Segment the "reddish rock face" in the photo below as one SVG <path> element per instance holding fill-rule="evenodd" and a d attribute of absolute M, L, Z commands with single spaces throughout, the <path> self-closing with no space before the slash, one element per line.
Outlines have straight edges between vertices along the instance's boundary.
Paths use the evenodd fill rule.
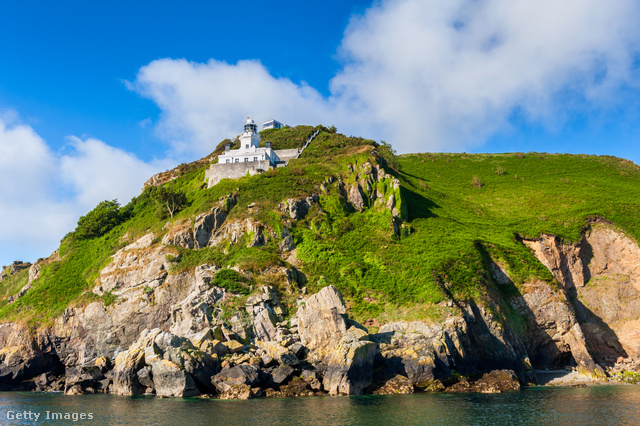
<path fill-rule="evenodd" d="M 592 356 L 600 362 L 613 363 L 619 356 L 636 358 L 640 357 L 640 319 L 637 314 L 640 310 L 640 249 L 637 243 L 612 226 L 604 223 L 594 223 L 585 233 L 581 241 L 577 244 L 564 243 L 552 236 L 543 235 L 540 240 L 524 242 L 533 250 L 535 255 L 552 273 L 574 301 L 575 314 Z"/>

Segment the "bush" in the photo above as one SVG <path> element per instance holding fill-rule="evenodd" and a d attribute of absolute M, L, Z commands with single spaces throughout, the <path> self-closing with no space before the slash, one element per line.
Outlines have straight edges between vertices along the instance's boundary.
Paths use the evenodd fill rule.
<path fill-rule="evenodd" d="M 244 277 L 234 270 L 230 269 L 224 269 L 216 273 L 210 285 L 223 288 L 233 292 L 247 295 L 251 292 L 248 284 L 250 280 Z"/>
<path fill-rule="evenodd" d="M 101 202 L 91 211 L 86 215 L 81 217 L 78 221 L 76 229 L 72 235 L 79 239 L 88 239 L 97 237 L 103 235 L 122 222 L 123 218 L 121 214 L 117 200 L 108 201 L 106 200 Z"/>
<path fill-rule="evenodd" d="M 472 181 L 472 185 L 476 188 L 480 189 L 481 188 L 485 185 L 483 183 L 477 176 L 473 176 Z"/>
<path fill-rule="evenodd" d="M 187 199 L 185 193 L 181 191 L 171 189 L 165 186 L 161 186 L 152 190 L 151 197 L 156 201 L 158 208 L 158 212 L 157 216 L 160 218 L 164 217 L 165 213 L 169 213 L 170 217 L 173 218 L 175 213 L 183 208 L 187 203 Z"/>

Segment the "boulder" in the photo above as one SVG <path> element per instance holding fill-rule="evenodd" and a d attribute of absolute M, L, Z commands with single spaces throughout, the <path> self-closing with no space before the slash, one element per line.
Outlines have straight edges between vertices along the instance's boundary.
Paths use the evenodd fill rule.
<path fill-rule="evenodd" d="M 146 367 L 141 368 L 137 373 L 139 383 L 147 388 L 154 388 L 153 375 L 152 371 L 152 367 L 148 366 L 144 366 Z"/>
<path fill-rule="evenodd" d="M 363 389 L 369 386 L 373 380 L 373 367 L 376 350 L 376 343 L 365 340 L 360 330 L 352 327 L 335 348 L 328 355 L 323 362 L 326 367 L 323 383 L 324 389 L 332 395 L 360 395 Z"/>
<path fill-rule="evenodd" d="M 74 385 L 65 390 L 64 394 L 70 396 L 80 395 L 84 395 L 86 393 L 84 389 L 79 385 Z"/>
<path fill-rule="evenodd" d="M 378 395 L 408 394 L 414 393 L 414 388 L 408 378 L 400 375 L 396 375 L 396 376 L 390 379 L 380 387 L 373 392 L 373 394 Z"/>
<path fill-rule="evenodd" d="M 310 350 L 308 357 L 311 362 L 321 361 L 327 355 L 331 348 L 336 346 L 348 329 L 348 320 L 346 307 L 340 293 L 333 285 L 325 287 L 316 294 L 309 297 L 300 306 L 297 313 L 298 323 L 298 330 L 302 344 Z"/>
<path fill-rule="evenodd" d="M 243 344 L 235 340 L 231 340 L 226 342 L 222 342 L 222 345 L 226 347 L 228 352 L 233 354 L 241 352 L 244 346 Z"/>
<path fill-rule="evenodd" d="M 145 365 L 145 353 L 143 348 L 135 348 L 120 353 L 116 358 L 115 363 L 115 375 L 111 389 L 111 393 L 119 395 L 136 395 L 144 393 L 145 387 L 141 385 L 138 379 L 137 371 Z"/>
<path fill-rule="evenodd" d="M 166 360 L 163 360 L 152 363 L 153 383 L 155 387 L 156 395 L 161 396 L 188 397 L 200 395 L 192 376 L 173 362 Z"/>
<path fill-rule="evenodd" d="M 356 181 L 352 186 L 349 192 L 348 199 L 349 201 L 356 211 L 361 211 L 366 207 L 365 200 L 362 190 L 359 184 Z"/>
<path fill-rule="evenodd" d="M 90 387 L 95 388 L 97 383 L 105 378 L 100 368 L 96 366 L 80 366 L 76 367 L 67 368 L 65 372 L 65 391 L 77 385 L 84 389 Z"/>
<path fill-rule="evenodd" d="M 283 383 L 289 379 L 295 370 L 291 366 L 287 365 L 281 365 L 273 371 L 272 376 L 272 380 L 274 384 L 279 385 Z"/>
<path fill-rule="evenodd" d="M 148 388 L 155 388 L 157 394 L 161 396 L 192 396 L 200 394 L 196 384 L 200 385 L 202 389 L 208 391 L 214 389 L 209 379 L 220 369 L 217 359 L 197 349 L 188 339 L 180 337 L 168 332 L 162 332 L 158 329 L 144 330 L 137 342 L 132 345 L 128 351 L 120 353 L 116 359 L 116 363 L 113 393 L 127 395 L 144 394 Z M 140 372 L 146 365 L 147 371 Z M 148 367 L 152 368 L 149 376 Z"/>
<path fill-rule="evenodd" d="M 462 376 L 459 381 L 446 389 L 449 392 L 468 392 L 491 393 L 499 393 L 509 391 L 517 391 L 521 389 L 521 385 L 516 374 L 513 370 L 495 370 L 484 374 L 478 379 L 473 382 Z"/>
<path fill-rule="evenodd" d="M 220 394 L 219 398 L 224 400 L 233 399 L 240 399 L 244 400 L 256 398 L 262 396 L 262 390 L 259 388 L 253 388 L 246 384 L 241 384 L 232 386 L 226 391 Z"/>
<path fill-rule="evenodd" d="M 322 391 L 322 383 L 319 376 L 316 371 L 310 370 L 303 370 L 301 375 L 301 379 L 306 383 L 307 383 L 308 387 L 315 391 Z"/>
<path fill-rule="evenodd" d="M 211 378 L 212 383 L 221 394 L 226 392 L 234 386 L 241 385 L 256 386 L 259 382 L 259 370 L 254 366 L 245 364 L 227 368 L 225 368 L 217 374 Z"/>
<path fill-rule="evenodd" d="M 289 383 L 280 387 L 281 397 L 293 397 L 310 396 L 314 396 L 314 392 L 310 389 L 308 384 L 299 377 L 294 377 Z"/>
<path fill-rule="evenodd" d="M 271 362 L 269 358 L 274 360 L 282 365 L 296 366 L 299 364 L 299 360 L 291 350 L 275 342 L 265 342 L 257 341 L 256 345 L 265 352 L 265 356 L 263 356 L 263 361 L 265 365 L 269 365 Z"/>

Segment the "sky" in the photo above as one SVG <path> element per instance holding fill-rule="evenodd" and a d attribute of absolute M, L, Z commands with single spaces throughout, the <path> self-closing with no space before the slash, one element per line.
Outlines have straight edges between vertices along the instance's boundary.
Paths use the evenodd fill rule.
<path fill-rule="evenodd" d="M 390 142 L 398 152 L 558 152 L 614 155 L 640 163 L 640 0 L 408 0 L 296 2 L 228 1 L 70 1 L 24 0 L 0 3 L 0 265 L 48 256 L 82 216 L 103 199 L 117 199 L 125 205 L 153 174 L 210 154 L 220 140 L 238 135 L 247 115 L 259 122 L 274 118 L 291 125 L 335 125 L 340 132 Z"/>

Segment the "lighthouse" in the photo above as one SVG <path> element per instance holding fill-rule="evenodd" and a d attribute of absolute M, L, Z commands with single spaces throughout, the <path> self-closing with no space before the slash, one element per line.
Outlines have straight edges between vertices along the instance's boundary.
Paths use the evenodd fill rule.
<path fill-rule="evenodd" d="M 244 125 L 244 129 L 242 134 L 239 139 L 240 139 L 241 145 L 240 150 L 248 151 L 252 149 L 258 149 L 261 139 L 257 129 L 257 126 L 254 121 L 251 117 L 247 117 L 247 119 Z"/>
<path fill-rule="evenodd" d="M 210 188 L 222 179 L 235 179 L 264 172 L 272 168 L 286 166 L 289 160 L 296 158 L 300 155 L 301 149 L 293 149 L 275 150 L 271 148 L 271 144 L 267 141 L 264 147 L 260 147 L 261 138 L 255 121 L 251 117 L 247 117 L 242 133 L 239 137 L 240 147 L 236 149 L 231 149 L 231 144 L 226 144 L 224 153 L 218 156 L 217 163 L 213 163 L 205 173 L 205 179 L 208 183 L 207 187 Z M 313 137 L 317 135 L 317 131 Z"/>
<path fill-rule="evenodd" d="M 271 148 L 268 142 L 266 147 L 260 147 L 261 138 L 258 132 L 258 127 L 251 117 L 247 117 L 242 133 L 239 137 L 240 145 L 239 149 L 231 150 L 229 144 L 225 148 L 225 152 L 218 157 L 218 164 L 252 163 L 257 162 L 261 164 L 257 165 L 253 165 L 250 167 L 257 167 L 262 170 L 266 170 L 271 167 L 275 166 L 279 159 L 278 155 Z"/>

